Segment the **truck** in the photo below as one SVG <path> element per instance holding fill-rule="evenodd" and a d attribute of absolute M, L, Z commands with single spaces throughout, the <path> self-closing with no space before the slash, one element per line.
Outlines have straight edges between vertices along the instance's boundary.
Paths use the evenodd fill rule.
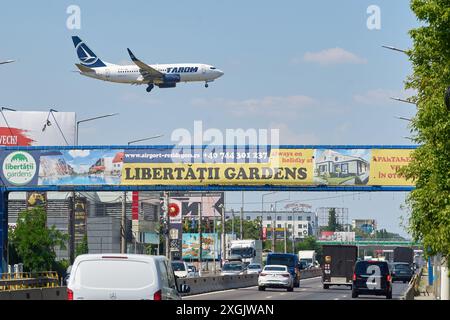
<path fill-rule="evenodd" d="M 305 268 L 312 268 L 316 266 L 316 251 L 314 250 L 302 250 L 298 252 L 299 263 L 300 262 L 304 267 Z"/>
<path fill-rule="evenodd" d="M 397 247 L 395 248 L 394 249 L 393 255 L 394 257 L 393 262 L 402 262 L 407 263 L 411 266 L 413 265 L 414 259 L 414 251 L 412 248 L 406 247 Z"/>
<path fill-rule="evenodd" d="M 245 265 L 252 263 L 257 263 L 262 265 L 262 240 L 232 240 L 230 243 L 230 248 L 228 258 L 235 261 L 237 256 Z"/>
<path fill-rule="evenodd" d="M 346 286 L 352 287 L 353 269 L 358 257 L 358 250 L 357 246 L 349 245 L 324 245 L 323 248 L 322 280 L 323 285 L 323 289 L 329 289 L 329 286 L 333 285 Z"/>

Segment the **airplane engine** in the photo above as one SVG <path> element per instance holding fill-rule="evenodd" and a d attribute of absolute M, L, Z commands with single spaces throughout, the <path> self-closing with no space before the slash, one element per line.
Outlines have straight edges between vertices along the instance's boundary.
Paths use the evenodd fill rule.
<path fill-rule="evenodd" d="M 181 79 L 179 74 L 165 74 L 163 78 L 163 83 L 175 83 L 180 82 Z"/>

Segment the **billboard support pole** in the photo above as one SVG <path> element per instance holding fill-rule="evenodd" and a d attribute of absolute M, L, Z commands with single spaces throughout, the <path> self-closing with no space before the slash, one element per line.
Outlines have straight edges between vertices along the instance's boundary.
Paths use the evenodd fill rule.
<path fill-rule="evenodd" d="M 126 201 L 127 193 L 128 192 L 124 191 L 122 197 L 122 201 L 121 220 L 121 253 L 124 254 L 126 253 Z"/>
<path fill-rule="evenodd" d="M 75 225 L 74 221 L 75 213 L 75 203 L 76 193 L 72 192 L 71 201 L 70 203 L 69 214 L 69 259 L 72 265 L 75 259 Z"/>
<path fill-rule="evenodd" d="M 8 261 L 7 251 L 8 243 L 8 206 L 7 202 L 8 198 L 8 192 L 4 188 L 0 188 L 0 274 L 8 270 L 8 265 L 7 267 L 6 261 Z"/>
<path fill-rule="evenodd" d="M 199 206 L 199 221 L 198 225 L 199 239 L 199 270 L 201 276 L 202 266 L 202 204 L 200 201 Z"/>

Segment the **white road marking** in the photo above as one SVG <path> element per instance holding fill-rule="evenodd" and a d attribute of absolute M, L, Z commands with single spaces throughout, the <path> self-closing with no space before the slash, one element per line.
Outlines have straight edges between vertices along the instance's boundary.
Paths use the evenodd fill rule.
<path fill-rule="evenodd" d="M 236 291 L 238 289 L 231 289 L 227 290 L 219 291 L 210 292 L 188 296 L 183 297 L 183 300 L 188 299 L 194 297 L 210 295 L 217 294 L 221 293 L 228 292 Z"/>
<path fill-rule="evenodd" d="M 274 296 L 269 296 L 265 297 L 265 299 L 269 299 L 273 297 Z"/>
<path fill-rule="evenodd" d="M 335 298 L 332 300 L 339 300 L 339 298 Z"/>
<path fill-rule="evenodd" d="M 287 293 L 280 293 L 280 295 L 285 295 Z"/>

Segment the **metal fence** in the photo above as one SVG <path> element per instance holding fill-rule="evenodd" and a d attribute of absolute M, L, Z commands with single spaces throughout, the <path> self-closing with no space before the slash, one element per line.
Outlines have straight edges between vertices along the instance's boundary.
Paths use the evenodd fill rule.
<path fill-rule="evenodd" d="M 58 274 L 53 271 L 48 271 L 44 272 L 40 272 L 32 273 L 28 272 L 10 273 L 5 273 L 1 274 L 0 281 L 0 291 L 13 290 L 19 290 L 31 288 L 45 288 L 56 287 L 59 285 L 59 281 Z"/>

